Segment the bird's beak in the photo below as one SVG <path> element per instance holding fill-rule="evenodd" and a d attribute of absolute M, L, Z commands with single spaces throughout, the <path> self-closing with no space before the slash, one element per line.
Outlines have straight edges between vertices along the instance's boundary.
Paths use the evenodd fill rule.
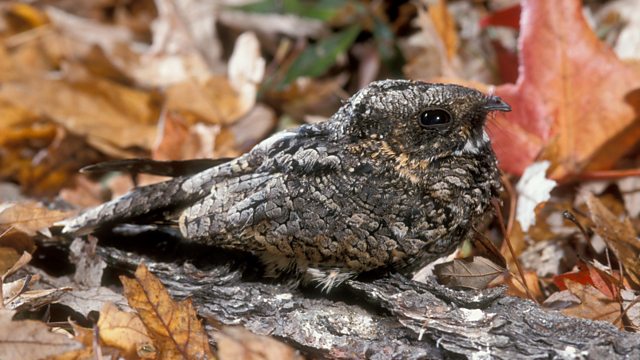
<path fill-rule="evenodd" d="M 499 97 L 497 96 L 488 96 L 483 108 L 484 109 L 488 111 L 501 111 L 508 112 L 512 110 L 510 106 Z"/>

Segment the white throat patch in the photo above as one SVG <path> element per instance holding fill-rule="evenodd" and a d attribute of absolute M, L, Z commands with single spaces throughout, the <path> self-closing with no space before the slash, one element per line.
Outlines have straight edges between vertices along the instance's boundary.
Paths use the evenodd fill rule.
<path fill-rule="evenodd" d="M 468 139 L 464 146 L 462 150 L 457 150 L 452 154 L 456 155 L 469 154 L 475 154 L 473 155 L 479 154 L 482 147 L 486 145 L 489 141 L 489 137 L 487 133 L 483 129 L 482 138 L 478 139 Z"/>

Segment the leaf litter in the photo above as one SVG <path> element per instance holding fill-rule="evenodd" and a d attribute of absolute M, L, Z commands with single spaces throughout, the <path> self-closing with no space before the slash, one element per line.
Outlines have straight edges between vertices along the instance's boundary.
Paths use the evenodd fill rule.
<path fill-rule="evenodd" d="M 471 2 L 450 0 L 404 2 L 328 1 L 309 7 L 296 0 L 276 4 L 261 0 L 249 5 L 229 2 L 147 0 L 129 4 L 107 0 L 71 6 L 63 1 L 24 3 L 9 1 L 0 8 L 0 230 L 0 265 L 3 292 L 0 331 L 0 357 L 73 358 L 98 354 L 127 358 L 226 357 L 270 351 L 273 358 L 297 358 L 299 354 L 288 346 L 239 328 L 221 328 L 216 338 L 217 348 L 213 349 L 190 300 L 174 301 L 144 265 L 137 269 L 134 280 L 123 276 L 124 288 L 110 276 L 93 239 L 74 241 L 71 259 L 53 258 L 46 250 L 61 245 L 49 228 L 63 217 L 127 191 L 131 186 L 159 181 L 161 177 L 132 176 L 126 171 L 79 175 L 79 168 L 101 161 L 135 157 L 157 160 L 232 157 L 244 152 L 276 130 L 332 115 L 343 99 L 373 79 L 395 77 L 469 84 L 503 97 L 515 111 L 491 118 L 488 129 L 508 185 L 502 199 L 506 230 L 514 255 L 505 247 L 497 221 L 479 235 L 489 255 L 465 245 L 460 254 L 489 256 L 458 259 L 438 266 L 434 273 L 451 286 L 473 288 L 506 284 L 510 295 L 531 297 L 568 315 L 608 321 L 625 330 L 637 331 L 640 284 L 638 198 L 640 80 L 638 22 L 630 14 L 638 7 L 633 0 L 594 2 L 540 0 Z M 79 313 L 85 320 L 100 314 L 93 326 L 72 321 L 62 328 L 31 320 L 17 320 L 16 314 L 34 313 L 55 303 L 51 311 Z M 526 170 L 544 161 L 550 168 L 538 169 L 537 180 L 527 181 Z M 168 325 L 169 313 L 181 320 Z M 28 338 L 34 346 L 19 345 Z M 524 270 L 516 274 L 516 260 Z"/>

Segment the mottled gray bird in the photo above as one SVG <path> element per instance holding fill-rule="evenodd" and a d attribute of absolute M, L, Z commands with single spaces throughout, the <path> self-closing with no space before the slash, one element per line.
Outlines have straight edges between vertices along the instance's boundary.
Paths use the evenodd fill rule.
<path fill-rule="evenodd" d="M 490 216 L 489 202 L 500 190 L 499 174 L 494 153 L 484 127 L 488 113 L 495 111 L 509 111 L 510 107 L 500 99 L 462 86 L 399 80 L 387 80 L 372 83 L 352 97 L 328 121 L 274 134 L 242 156 L 216 165 L 197 173 L 134 189 L 128 194 L 99 206 L 63 223 L 65 233 L 86 233 L 99 226 L 146 221 L 149 214 L 158 214 L 165 219 L 174 219 L 183 237 L 193 242 L 254 253 L 264 261 L 271 275 L 293 270 L 302 280 L 315 282 L 326 290 L 357 274 L 382 267 L 410 271 L 451 253 L 472 231 L 472 227 Z"/>

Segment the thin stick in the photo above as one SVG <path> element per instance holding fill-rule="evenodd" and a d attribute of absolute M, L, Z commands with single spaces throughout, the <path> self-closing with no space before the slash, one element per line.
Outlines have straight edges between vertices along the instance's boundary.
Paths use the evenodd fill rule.
<path fill-rule="evenodd" d="M 509 197 L 509 215 L 506 228 L 506 234 L 511 235 L 516 216 L 517 194 L 511 183 L 507 177 L 507 175 L 503 173 L 501 176 L 501 180 L 504 187 Z"/>
<path fill-rule="evenodd" d="M 626 314 L 630 309 L 632 307 L 640 302 L 640 296 L 636 296 L 630 303 L 630 304 L 623 308 L 623 310 L 619 316 L 613 321 L 613 324 L 615 324 L 622 320 L 622 317 L 626 315 Z"/>
<path fill-rule="evenodd" d="M 536 303 L 538 303 L 537 299 L 533 295 L 528 287 L 524 274 L 516 255 L 515 251 L 512 246 L 510 241 L 504 224 L 504 220 L 501 213 L 500 205 L 497 200 L 498 199 L 493 198 L 492 203 L 496 211 L 498 221 L 504 236 L 504 241 L 506 242 L 515 264 L 522 281 L 526 293 L 529 298 Z"/>
<path fill-rule="evenodd" d="M 598 171 L 594 171 L 582 173 L 579 177 L 580 180 L 599 180 L 608 179 L 606 180 L 616 179 L 633 176 L 640 176 L 640 169 L 625 169 L 621 170 L 614 170 Z"/>

